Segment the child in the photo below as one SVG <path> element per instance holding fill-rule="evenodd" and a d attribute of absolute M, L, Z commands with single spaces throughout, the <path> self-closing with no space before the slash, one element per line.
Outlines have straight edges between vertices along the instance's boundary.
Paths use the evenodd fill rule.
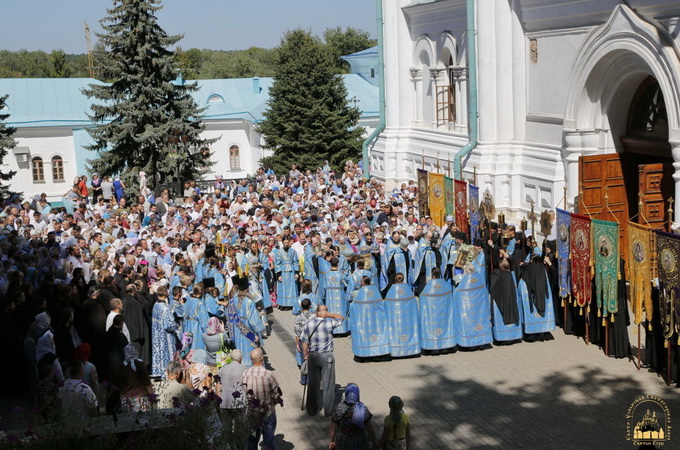
<path fill-rule="evenodd" d="M 389 401 L 390 414 L 384 418 L 384 427 L 382 435 L 377 445 L 377 449 L 396 450 L 410 450 L 410 424 L 408 416 L 403 411 L 404 402 L 397 396 L 392 396 Z"/>

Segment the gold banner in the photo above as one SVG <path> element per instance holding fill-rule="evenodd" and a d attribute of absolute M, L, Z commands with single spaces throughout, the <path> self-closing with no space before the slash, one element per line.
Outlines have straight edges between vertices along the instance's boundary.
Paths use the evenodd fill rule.
<path fill-rule="evenodd" d="M 628 221 L 628 270 L 631 289 L 629 301 L 631 305 L 634 317 L 634 324 L 642 323 L 644 311 L 644 320 L 651 322 L 653 317 L 653 311 L 651 285 L 651 280 L 656 277 L 656 269 L 656 260 L 656 236 L 650 228 Z"/>
<path fill-rule="evenodd" d="M 442 227 L 445 222 L 446 209 L 445 186 L 445 177 L 443 174 L 429 173 L 429 200 L 428 204 L 430 215 L 433 221 L 438 227 Z"/>

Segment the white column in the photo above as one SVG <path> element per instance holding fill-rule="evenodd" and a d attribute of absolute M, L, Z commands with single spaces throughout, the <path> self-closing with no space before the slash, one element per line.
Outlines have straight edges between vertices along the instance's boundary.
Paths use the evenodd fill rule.
<path fill-rule="evenodd" d="M 410 70 L 411 80 L 414 85 L 415 98 L 414 105 L 415 108 L 413 126 L 417 127 L 422 126 L 423 93 L 422 84 L 423 86 L 422 80 L 423 82 L 422 70 L 415 67 L 411 67 Z"/>
<path fill-rule="evenodd" d="M 454 71 L 456 95 L 456 124 L 455 129 L 457 132 L 466 133 L 468 124 L 468 98 L 467 85 L 468 77 L 467 68 L 459 68 Z"/>
<path fill-rule="evenodd" d="M 438 120 L 440 115 L 438 111 L 438 107 L 437 103 L 439 102 L 438 89 L 440 87 L 448 85 L 448 82 L 446 74 L 446 67 L 429 67 L 431 77 L 434 82 L 433 93 L 433 114 L 432 128 L 438 128 L 440 124 Z"/>
<path fill-rule="evenodd" d="M 680 226 L 680 156 L 680 140 L 669 140 L 672 149 L 673 165 L 674 170 L 673 177 L 675 184 L 674 198 L 675 202 L 673 205 L 674 212 L 673 225 L 673 229 L 677 231 Z"/>
<path fill-rule="evenodd" d="M 569 207 L 573 207 L 575 203 L 575 199 L 579 194 L 579 184 L 578 163 L 578 159 L 581 154 L 582 147 L 581 144 L 581 134 L 577 131 L 565 131 L 564 138 L 565 146 L 564 148 L 563 159 L 565 163 L 565 172 L 567 187 L 567 202 Z"/>

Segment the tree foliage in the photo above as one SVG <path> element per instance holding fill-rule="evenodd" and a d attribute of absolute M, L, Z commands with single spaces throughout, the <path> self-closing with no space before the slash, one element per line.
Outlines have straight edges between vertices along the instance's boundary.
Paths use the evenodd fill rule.
<path fill-rule="evenodd" d="M 95 143 L 88 148 L 97 152 L 97 157 L 89 161 L 92 171 L 105 175 L 119 174 L 128 186 L 136 186 L 139 170 L 149 174 L 149 183 L 152 188 L 162 181 L 193 179 L 204 173 L 209 164 L 209 151 L 200 151 L 193 154 L 189 149 L 198 149 L 212 143 L 199 138 L 203 130 L 202 113 L 189 93 L 197 89 L 196 84 L 176 83 L 176 58 L 169 48 L 180 40 L 181 36 L 170 36 L 158 25 L 155 13 L 161 8 L 159 0 L 114 0 L 114 6 L 100 22 L 105 33 L 97 35 L 107 51 L 105 56 L 97 59 L 97 71 L 104 80 L 111 80 L 110 84 L 90 84 L 84 94 L 101 102 L 92 104 L 90 118 L 96 126 L 88 130 Z"/>
<path fill-rule="evenodd" d="M 264 148 L 275 150 L 273 155 L 262 162 L 278 172 L 287 171 L 290 164 L 295 163 L 303 169 L 320 167 L 326 159 L 337 169 L 348 159 L 359 158 L 363 129 L 357 127 L 360 114 L 358 109 L 348 106 L 347 92 L 341 77 L 337 75 L 333 57 L 318 38 L 303 30 L 294 30 L 286 33 L 278 50 L 275 80 L 269 91 L 270 97 L 264 119 L 259 128 L 264 137 Z"/>
<path fill-rule="evenodd" d="M 12 127 L 7 126 L 5 122 L 8 117 L 9 119 L 9 114 L 3 114 L 3 111 L 6 105 L 6 100 L 9 96 L 2 96 L 0 99 L 0 164 L 2 164 L 9 150 L 13 149 L 16 145 L 16 141 L 12 137 L 16 129 Z M 15 171 L 4 172 L 0 171 L 0 199 L 6 199 L 13 193 L 9 191 L 9 187 L 5 182 L 9 181 L 16 173 Z"/>
<path fill-rule="evenodd" d="M 349 73 L 350 67 L 348 63 L 340 58 L 377 45 L 377 41 L 370 38 L 370 34 L 366 31 L 348 27 L 343 31 L 341 27 L 327 28 L 323 35 L 328 49 L 334 58 L 337 69 L 337 73 Z"/>

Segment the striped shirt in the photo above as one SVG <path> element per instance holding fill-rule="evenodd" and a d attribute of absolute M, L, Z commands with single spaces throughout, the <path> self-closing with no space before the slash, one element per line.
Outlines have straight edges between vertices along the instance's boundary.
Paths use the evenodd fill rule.
<path fill-rule="evenodd" d="M 317 317 L 308 321 L 305 326 L 300 337 L 300 342 L 309 344 L 309 352 L 320 353 L 329 352 L 333 352 L 334 348 L 333 337 L 332 330 L 342 324 L 342 320 L 329 318 L 323 319 Z M 310 340 L 310 334 L 311 336 L 311 343 Z"/>

